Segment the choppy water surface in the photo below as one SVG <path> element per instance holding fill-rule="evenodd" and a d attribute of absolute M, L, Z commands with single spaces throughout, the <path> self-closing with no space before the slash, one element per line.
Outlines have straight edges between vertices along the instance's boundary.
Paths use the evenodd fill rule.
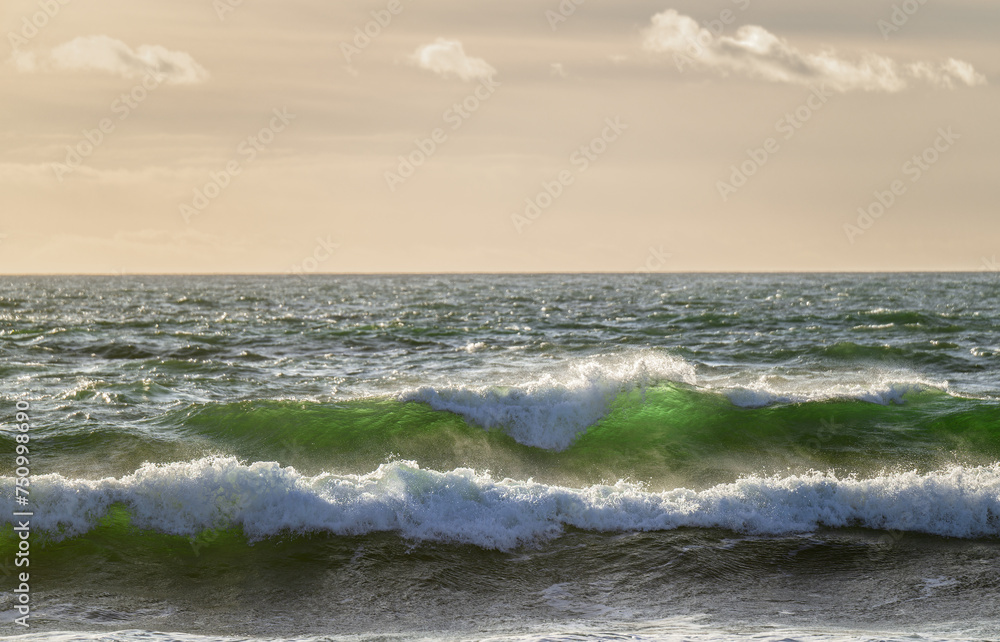
<path fill-rule="evenodd" d="M 371 635 L 573 640 L 635 635 L 638 639 L 901 639 L 914 630 L 931 640 L 997 636 L 1000 598 L 1000 280 L 993 274 L 915 275 L 238 277 L 9 278 L 0 285 L 0 349 L 4 407 L 11 422 L 17 400 L 31 402 L 34 639 L 164 639 L 161 630 L 204 636 L 302 637 Z M 1 435 L 2 556 L 13 557 L 14 432 L 9 422 Z"/>

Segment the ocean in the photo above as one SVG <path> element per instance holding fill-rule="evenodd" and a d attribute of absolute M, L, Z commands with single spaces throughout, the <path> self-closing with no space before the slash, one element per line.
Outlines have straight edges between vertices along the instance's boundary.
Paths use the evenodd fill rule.
<path fill-rule="evenodd" d="M 598 640 L 938 640 L 1000 638 L 1000 275 L 984 274 L 260 276 L 4 277 L 0 282 L 0 371 L 3 377 L 0 464 L 0 625 L 7 638 L 31 640 Z"/>

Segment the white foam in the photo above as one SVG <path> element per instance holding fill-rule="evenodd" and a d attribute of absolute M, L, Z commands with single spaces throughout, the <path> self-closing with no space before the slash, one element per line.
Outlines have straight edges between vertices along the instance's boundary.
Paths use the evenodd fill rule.
<path fill-rule="evenodd" d="M 884 405 L 904 403 L 906 395 L 932 390 L 947 392 L 949 387 L 947 381 L 936 381 L 905 372 L 859 371 L 851 373 L 830 373 L 824 376 L 808 376 L 800 373 L 790 379 L 770 374 L 760 374 L 754 381 L 724 380 L 708 384 L 709 388 L 722 393 L 735 405 L 746 408 L 759 408 L 777 404 L 786 404 L 843 400 L 851 400 Z"/>
<path fill-rule="evenodd" d="M 398 397 L 400 401 L 426 403 L 436 410 L 452 412 L 485 429 L 500 428 L 521 444 L 559 451 L 568 448 L 579 435 L 606 416 L 613 401 L 621 394 L 662 381 L 695 383 L 694 368 L 683 359 L 655 352 L 646 351 L 634 355 L 619 357 L 606 357 L 571 362 L 563 372 L 547 374 L 535 380 L 504 385 L 473 385 L 427 386 L 402 392 Z"/>
<path fill-rule="evenodd" d="M 745 408 L 760 408 L 773 405 L 845 400 L 859 401 L 881 405 L 902 404 L 908 395 L 934 390 L 952 394 L 947 381 L 935 380 L 909 371 L 872 368 L 830 371 L 799 370 L 793 371 L 753 371 L 721 372 L 709 366 L 700 366 L 697 376 L 695 365 L 675 356 L 651 350 L 644 350 L 630 354 L 569 360 L 559 370 L 529 379 L 424 386 L 405 390 L 396 394 L 398 401 L 426 403 L 435 410 L 451 412 L 484 429 L 501 429 L 521 444 L 558 451 L 565 450 L 585 431 L 606 417 L 614 400 L 624 393 L 665 382 L 684 384 L 725 396 L 734 405 Z"/>
<path fill-rule="evenodd" d="M 633 483 L 571 488 L 510 479 L 498 480 L 465 468 L 444 472 L 422 469 L 413 462 L 392 462 L 364 476 L 325 473 L 310 478 L 275 463 L 242 464 L 233 458 L 208 458 L 190 462 L 145 466 L 121 479 L 79 480 L 52 474 L 35 477 L 32 484 L 33 532 L 46 531 L 60 537 L 79 535 L 93 528 L 114 503 L 127 505 L 135 527 L 191 537 L 207 529 L 239 527 L 253 540 L 287 532 L 324 532 L 355 535 L 392 531 L 411 539 L 464 543 L 502 551 L 556 537 L 567 527 L 606 532 L 658 531 L 686 527 L 724 528 L 748 534 L 777 535 L 812 531 L 819 527 L 861 526 L 964 538 L 1000 536 L 1000 463 L 978 468 L 955 467 L 925 474 L 907 472 L 862 479 L 819 473 L 785 477 L 749 477 L 701 491 L 678 489 L 654 494 Z M 10 492 L 4 494 L 4 520 L 9 521 L 14 506 Z M 13 480 L 4 477 L 2 488 L 14 488 Z"/>

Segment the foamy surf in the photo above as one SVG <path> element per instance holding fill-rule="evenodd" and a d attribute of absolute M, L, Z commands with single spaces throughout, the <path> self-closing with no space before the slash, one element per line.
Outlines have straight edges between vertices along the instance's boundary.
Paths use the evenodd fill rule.
<path fill-rule="evenodd" d="M 760 408 L 772 405 L 820 402 L 835 400 L 864 402 L 881 405 L 903 404 L 907 396 L 926 392 L 950 393 L 948 381 L 935 380 L 908 372 L 880 371 L 858 371 L 826 373 L 822 376 L 802 373 L 787 373 L 783 376 L 767 373 L 754 376 L 749 373 L 711 383 L 708 387 L 722 393 L 735 405 L 746 408 Z"/>
<path fill-rule="evenodd" d="M 577 437 L 606 416 L 612 404 L 620 395 L 661 382 L 681 382 L 693 385 L 696 379 L 694 366 L 681 358 L 661 353 L 644 352 L 637 355 L 604 357 L 571 362 L 565 370 L 556 374 L 546 373 L 535 379 L 522 382 L 494 385 L 424 386 L 399 393 L 398 400 L 405 402 L 422 402 L 437 410 L 452 412 L 485 429 L 500 428 L 521 444 L 558 451 L 569 448 Z"/>
<path fill-rule="evenodd" d="M 637 353 L 568 360 L 559 370 L 517 380 L 467 384 L 427 385 L 407 389 L 395 395 L 398 401 L 423 403 L 435 410 L 450 412 L 481 428 L 502 430 L 520 444 L 555 451 L 567 450 L 583 434 L 606 418 L 616 400 L 632 391 L 641 390 L 660 384 L 677 385 L 724 396 L 734 406 L 751 409 L 780 405 L 842 401 L 855 401 L 885 406 L 905 403 L 908 397 L 925 393 L 941 393 L 953 395 L 948 382 L 905 371 L 869 369 L 822 372 L 785 370 L 781 372 L 746 370 L 725 372 L 663 352 L 641 351 Z"/>
<path fill-rule="evenodd" d="M 130 476 L 97 480 L 69 479 L 57 474 L 38 476 L 33 482 L 34 528 L 58 539 L 86 534 L 117 504 L 127 508 L 133 526 L 172 535 L 195 536 L 206 530 L 240 528 L 252 541 L 286 533 L 328 533 L 347 536 L 391 531 L 409 539 L 470 544 L 487 549 L 508 550 L 558 537 L 566 527 L 601 532 L 663 531 L 685 527 L 726 529 L 746 534 L 781 535 L 850 526 L 925 533 L 960 538 L 992 538 L 1000 536 L 1000 464 L 971 468 L 958 466 L 923 474 L 915 472 L 891 473 L 864 479 L 819 472 L 783 477 L 748 477 L 700 491 L 681 488 L 663 492 L 650 492 L 641 485 L 627 482 L 576 488 L 510 479 L 499 480 L 466 468 L 445 472 L 423 469 L 413 462 L 391 462 L 366 475 L 321 474 L 307 478 L 294 469 L 267 462 L 244 464 L 233 458 L 208 458 L 190 462 L 143 466 Z M 4 497 L 6 516 L 14 507 L 8 492 Z M 13 488 L 12 480 L 4 478 L 4 488 Z"/>

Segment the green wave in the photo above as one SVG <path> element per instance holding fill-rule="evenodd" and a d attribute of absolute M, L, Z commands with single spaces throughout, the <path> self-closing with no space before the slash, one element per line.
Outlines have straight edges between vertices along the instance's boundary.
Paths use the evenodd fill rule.
<path fill-rule="evenodd" d="M 210 454 L 234 455 L 249 461 L 277 461 L 311 474 L 326 470 L 366 473 L 393 457 L 417 462 L 442 471 L 465 466 L 521 479 L 532 477 L 548 483 L 589 483 L 626 478 L 662 485 L 673 483 L 708 485 L 748 472 L 825 469 L 865 473 L 897 468 L 929 470 L 944 463 L 984 464 L 1000 459 L 1000 405 L 993 401 L 960 398 L 932 389 L 907 393 L 902 404 L 883 405 L 844 399 L 773 405 L 761 408 L 738 408 L 723 394 L 671 383 L 614 398 L 605 417 L 581 432 L 569 448 L 558 452 L 522 445 L 500 428 L 485 430 L 456 414 L 434 410 L 424 403 L 375 398 L 333 403 L 271 400 L 221 404 L 198 404 L 165 414 L 145 426 L 49 435 L 37 444 L 39 454 L 62 460 L 57 469 L 67 475 L 129 473 L 144 461 L 161 462 L 184 460 Z M 2 440 L 12 447 L 13 435 L 3 433 Z"/>

